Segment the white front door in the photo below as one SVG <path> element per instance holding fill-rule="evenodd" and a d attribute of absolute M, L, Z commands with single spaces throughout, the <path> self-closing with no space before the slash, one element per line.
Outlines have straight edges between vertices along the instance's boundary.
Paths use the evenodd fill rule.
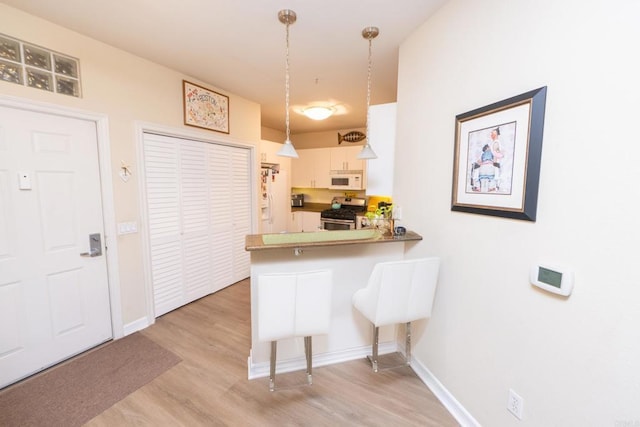
<path fill-rule="evenodd" d="M 90 252 L 90 234 L 100 235 L 100 250 L 105 251 L 96 126 L 95 122 L 0 106 L 0 388 L 110 339 L 112 335 L 106 255 L 90 256 L 80 254 Z"/>

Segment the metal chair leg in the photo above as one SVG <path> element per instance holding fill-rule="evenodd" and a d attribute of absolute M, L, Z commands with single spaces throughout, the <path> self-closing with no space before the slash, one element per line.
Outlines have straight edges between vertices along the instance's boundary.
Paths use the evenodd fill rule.
<path fill-rule="evenodd" d="M 378 372 L 378 344 L 379 328 L 374 325 L 373 326 L 373 335 L 372 352 L 372 356 L 367 356 L 372 366 L 374 372 Z"/>
<path fill-rule="evenodd" d="M 406 365 L 409 366 L 411 362 L 411 322 L 407 322 L 406 325 L 406 344 L 405 349 Z"/>
<path fill-rule="evenodd" d="M 305 349 L 305 353 L 307 365 L 306 374 L 307 372 L 307 381 L 310 386 L 312 383 L 312 337 L 307 335 L 304 339 Z"/>
<path fill-rule="evenodd" d="M 270 367 L 269 388 L 270 392 L 275 390 L 275 380 L 276 362 L 277 342 L 275 341 L 271 341 Z"/>

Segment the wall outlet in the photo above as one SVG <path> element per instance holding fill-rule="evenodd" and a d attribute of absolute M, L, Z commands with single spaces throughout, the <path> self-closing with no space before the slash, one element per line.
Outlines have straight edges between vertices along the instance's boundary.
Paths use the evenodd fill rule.
<path fill-rule="evenodd" d="M 521 420 L 523 412 L 523 405 L 524 403 L 522 397 L 520 396 L 511 389 L 509 391 L 509 395 L 508 399 L 507 408 L 514 416 Z"/>

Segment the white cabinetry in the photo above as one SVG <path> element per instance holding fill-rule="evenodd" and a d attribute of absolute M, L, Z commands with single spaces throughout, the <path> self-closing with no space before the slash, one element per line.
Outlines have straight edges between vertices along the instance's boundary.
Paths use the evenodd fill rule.
<path fill-rule="evenodd" d="M 330 169 L 333 171 L 364 170 L 365 164 L 364 160 L 357 159 L 357 155 L 362 151 L 362 146 L 346 146 L 342 147 L 336 147 L 330 148 Z"/>
<path fill-rule="evenodd" d="M 291 220 L 289 226 L 289 232 L 311 232 L 318 231 L 321 225 L 320 212 L 297 211 L 291 213 Z"/>
<path fill-rule="evenodd" d="M 319 212 L 310 212 L 304 211 L 302 217 L 302 231 L 307 232 L 314 232 L 319 230 L 321 226 L 321 217 Z"/>
<path fill-rule="evenodd" d="M 282 146 L 282 144 L 270 141 L 262 140 L 259 145 L 260 153 L 260 162 L 262 163 L 281 164 L 287 158 L 281 157 L 276 154 Z"/>
<path fill-rule="evenodd" d="M 305 188 L 329 188 L 330 153 L 328 149 L 302 149 L 297 151 L 300 158 L 292 160 L 292 187 Z"/>
<path fill-rule="evenodd" d="M 396 120 L 396 103 L 390 103 L 371 106 L 369 112 L 370 117 L 369 126 L 369 139 L 371 146 L 377 155 L 377 159 L 369 161 L 367 165 L 367 180 L 366 191 L 367 195 L 387 196 L 392 197 L 393 193 L 394 160 L 395 144 Z"/>

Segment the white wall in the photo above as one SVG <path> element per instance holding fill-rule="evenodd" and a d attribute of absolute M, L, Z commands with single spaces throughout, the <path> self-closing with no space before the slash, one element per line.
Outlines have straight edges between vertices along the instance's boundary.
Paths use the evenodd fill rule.
<path fill-rule="evenodd" d="M 183 128 L 190 134 L 198 133 L 195 128 L 183 126 L 182 79 L 202 84 L 230 97 L 230 135 L 206 131 L 199 132 L 204 138 L 230 138 L 256 146 L 260 138 L 260 105 L 225 92 L 206 82 L 201 82 L 174 71 L 150 62 L 4 5 L 0 3 L 0 31 L 9 36 L 78 58 L 80 62 L 83 98 L 78 98 L 57 94 L 0 81 L 0 95 L 8 95 L 108 115 L 116 222 L 140 221 L 139 198 L 136 180 L 140 177 L 136 169 L 135 126 L 137 120 L 178 129 Z M 118 236 L 119 265 L 123 315 L 125 324 L 133 322 L 145 316 L 146 312 L 140 234 Z M 117 176 L 122 160 L 131 167 L 134 178 L 125 183 Z"/>
<path fill-rule="evenodd" d="M 640 142 L 636 128 L 640 114 L 640 62 L 638 58 L 640 2 L 627 0 L 518 0 L 487 0 L 480 2 L 452 0 L 402 44 L 400 54 L 395 199 L 402 206 L 407 225 L 425 237 L 423 242 L 410 250 L 408 256 L 435 254 L 442 257 L 442 269 L 432 318 L 415 329 L 417 342 L 414 354 L 483 426 L 613 426 L 640 425 L 640 286 L 636 269 L 640 258 L 638 216 Z M 547 85 L 548 89 L 537 217 L 537 223 L 450 211 L 455 115 Z M 576 279 L 574 292 L 568 299 L 545 293 L 528 284 L 528 269 L 540 259 L 574 268 Z M 520 422 L 505 410 L 509 387 L 524 398 L 524 418 Z"/>

